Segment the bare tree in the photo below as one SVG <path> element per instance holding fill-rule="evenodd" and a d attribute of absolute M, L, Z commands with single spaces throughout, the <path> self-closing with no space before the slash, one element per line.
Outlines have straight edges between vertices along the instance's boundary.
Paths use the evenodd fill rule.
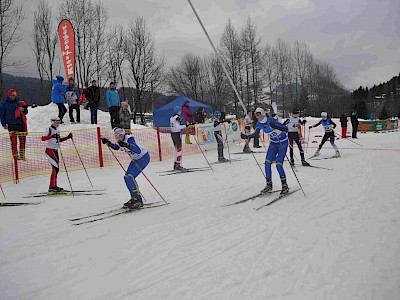
<path fill-rule="evenodd" d="M 240 39 L 238 34 L 236 30 L 232 24 L 231 20 L 229 20 L 220 39 L 219 53 L 220 52 L 227 68 L 230 76 L 235 86 L 240 92 L 242 99 L 243 97 L 243 91 L 242 78 L 241 73 L 243 68 L 242 61 L 242 51 Z M 238 116 L 238 101 L 235 94 L 232 89 L 232 98 L 235 99 L 234 103 L 235 113 Z"/>
<path fill-rule="evenodd" d="M 143 109 L 142 101 L 146 91 L 150 91 L 152 86 L 154 84 L 162 79 L 162 73 L 165 63 L 164 58 L 157 55 L 155 47 L 155 42 L 153 37 L 147 28 L 143 17 L 138 17 L 135 21 L 131 21 L 125 34 L 126 38 L 124 47 L 126 58 L 128 62 L 130 70 L 130 76 L 136 89 L 135 96 L 134 121 L 138 113 L 140 114 L 142 124 L 144 124 Z"/>
<path fill-rule="evenodd" d="M 231 107 L 228 102 L 231 88 L 224 71 L 222 65 L 214 53 L 210 55 L 204 58 L 204 63 L 206 74 L 205 79 L 205 85 L 207 90 L 207 94 L 215 108 L 222 110 L 230 109 Z"/>
<path fill-rule="evenodd" d="M 277 65 L 275 61 L 276 56 L 274 52 L 274 48 L 269 45 L 267 45 L 263 48 L 262 57 L 262 65 L 264 73 L 264 77 L 266 78 L 267 83 L 268 97 L 270 101 L 269 105 L 272 105 L 272 99 L 276 88 L 277 72 Z"/>
<path fill-rule="evenodd" d="M 9 67 L 13 66 L 13 67 L 21 65 L 21 61 L 15 61 L 10 59 L 9 56 L 11 52 L 14 48 L 17 43 L 21 40 L 21 36 L 18 32 L 21 25 L 24 19 L 24 16 L 22 4 L 21 5 L 17 4 L 15 0 L 1 0 L 0 3 L 0 95 L 3 95 L 3 72 Z"/>
<path fill-rule="evenodd" d="M 189 97 L 194 99 L 203 100 L 201 96 L 202 92 L 202 76 L 204 73 L 202 61 L 200 56 L 189 53 L 183 56 L 179 65 L 175 67 L 171 67 L 168 73 L 167 78 L 167 82 L 171 92 L 176 93 L 180 95 L 185 95 Z"/>
<path fill-rule="evenodd" d="M 249 17 L 247 22 L 241 33 L 241 38 L 243 54 L 245 66 L 246 87 L 247 101 L 249 107 L 253 101 L 255 105 L 259 100 L 259 94 L 261 93 L 262 85 L 260 63 L 261 65 L 261 57 L 260 53 L 261 49 L 261 38 L 257 38 L 257 29 L 254 22 Z"/>
<path fill-rule="evenodd" d="M 123 92 L 123 96 L 126 97 L 125 87 L 124 80 L 124 64 L 125 60 L 124 37 L 124 29 L 122 25 L 118 24 L 112 27 L 110 31 L 107 43 L 106 56 L 107 61 L 106 64 L 106 72 L 107 78 L 111 78 L 115 82 L 121 82 Z"/>
<path fill-rule="evenodd" d="M 285 86 L 289 83 L 288 79 L 290 67 L 290 47 L 287 43 L 280 39 L 279 38 L 276 42 L 275 46 L 275 50 L 277 66 L 279 77 L 278 75 L 281 92 L 282 105 L 283 115 L 285 115 Z"/>
<path fill-rule="evenodd" d="M 47 90 L 51 90 L 51 83 L 54 73 L 54 64 L 57 42 L 58 44 L 58 38 L 52 18 L 53 14 L 50 6 L 45 0 L 41 0 L 37 5 L 34 15 L 34 23 L 32 35 L 34 44 L 33 45 L 33 49 L 35 54 L 38 72 L 41 80 L 42 91 L 44 91 L 43 83 L 44 75 L 50 81 L 50 85 Z"/>
<path fill-rule="evenodd" d="M 106 34 L 105 29 L 107 26 L 108 15 L 103 3 L 99 1 L 95 3 L 90 0 L 65 0 L 59 7 L 59 15 L 60 19 L 69 19 L 74 27 L 76 46 L 76 70 L 78 85 L 83 86 L 88 86 L 90 80 L 94 77 L 102 77 L 104 66 L 103 56 L 106 43 Z"/>

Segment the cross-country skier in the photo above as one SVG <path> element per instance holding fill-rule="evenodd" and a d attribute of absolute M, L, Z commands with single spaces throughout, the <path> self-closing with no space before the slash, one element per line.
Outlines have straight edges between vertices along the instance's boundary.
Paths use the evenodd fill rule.
<path fill-rule="evenodd" d="M 244 120 L 244 125 L 245 133 L 246 135 L 250 135 L 252 122 L 252 114 L 253 114 L 252 110 L 247 110 L 247 114 Z M 243 151 L 245 153 L 250 153 L 252 152 L 249 146 L 249 141 L 247 141 L 244 146 Z"/>
<path fill-rule="evenodd" d="M 72 138 L 74 136 L 70 132 L 67 137 L 60 138 L 60 133 L 58 128 L 61 123 L 61 119 L 58 116 L 51 118 L 51 127 L 46 128 L 41 138 L 41 140 L 46 142 L 46 147 L 45 154 L 49 161 L 52 167 L 52 172 L 50 178 L 50 182 L 48 192 L 51 193 L 61 193 L 64 189 L 57 186 L 57 178 L 59 170 L 59 159 L 58 150 L 60 147 L 60 143 Z"/>
<path fill-rule="evenodd" d="M 288 126 L 288 133 L 290 152 L 290 164 L 294 166 L 294 162 L 293 145 L 294 145 L 293 141 L 295 141 L 299 149 L 301 158 L 301 162 L 303 166 L 310 166 L 310 164 L 305 160 L 304 153 L 300 140 L 299 133 L 299 125 L 302 125 L 306 123 L 306 119 L 300 120 L 300 112 L 297 108 L 292 111 L 292 115 L 287 118 L 283 124 Z"/>
<path fill-rule="evenodd" d="M 223 150 L 224 146 L 222 133 L 221 124 L 225 122 L 231 123 L 231 121 L 230 120 L 222 119 L 221 121 L 221 112 L 217 110 L 217 111 L 214 112 L 214 135 L 216 139 L 217 143 L 218 151 L 218 161 L 221 162 L 225 162 L 229 161 L 225 158 L 224 159 Z"/>
<path fill-rule="evenodd" d="M 175 157 L 173 169 L 176 170 L 183 171 L 187 170 L 181 166 L 182 150 L 182 142 L 181 133 L 180 133 L 182 129 L 186 128 L 186 125 L 181 124 L 181 118 L 180 120 L 181 111 L 181 107 L 177 106 L 174 109 L 174 114 L 170 119 L 171 136 L 175 149 Z"/>
<path fill-rule="evenodd" d="M 288 127 L 280 123 L 274 118 L 268 116 L 263 108 L 260 107 L 255 110 L 255 116 L 257 117 L 256 130 L 252 135 L 242 135 L 242 138 L 247 139 L 259 134 L 260 130 L 263 130 L 266 134 L 270 135 L 270 143 L 266 155 L 265 163 L 266 183 L 266 187 L 260 193 L 267 193 L 272 191 L 272 174 L 271 165 L 274 160 L 276 161 L 276 165 L 281 181 L 282 187 L 281 194 L 285 194 L 289 192 L 289 189 L 286 180 L 286 176 L 283 168 L 283 164 L 288 145 L 288 140 L 286 132 L 288 132 Z"/>
<path fill-rule="evenodd" d="M 118 150 L 121 148 L 130 156 L 132 160 L 127 169 L 124 177 L 125 183 L 131 195 L 131 199 L 123 205 L 124 208 L 133 209 L 137 209 L 143 206 L 143 202 L 140 193 L 138 185 L 136 181 L 136 177 L 146 168 L 150 161 L 150 157 L 148 151 L 136 142 L 134 136 L 126 134 L 124 129 L 115 127 L 114 130 L 115 138 L 117 141 L 117 143 L 112 143 L 106 138 L 101 139 L 103 144 L 105 144 L 114 150 Z"/>
<path fill-rule="evenodd" d="M 320 155 L 320 151 L 325 142 L 329 139 L 331 144 L 335 151 L 335 155 L 332 157 L 340 157 L 340 152 L 339 152 L 337 147 L 335 144 L 335 136 L 334 129 L 336 128 L 336 124 L 332 121 L 327 112 L 322 112 L 321 115 L 322 119 L 316 124 L 312 126 L 309 126 L 309 129 L 321 125 L 324 127 L 325 133 L 320 144 L 313 157 Z"/>

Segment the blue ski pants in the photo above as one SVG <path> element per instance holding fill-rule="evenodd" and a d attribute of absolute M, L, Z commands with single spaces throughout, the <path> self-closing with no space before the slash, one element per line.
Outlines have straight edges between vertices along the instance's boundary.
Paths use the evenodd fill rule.
<path fill-rule="evenodd" d="M 283 168 L 283 164 L 287 150 L 288 146 L 288 140 L 286 139 L 287 140 L 281 142 L 275 143 L 271 142 L 268 148 L 265 161 L 265 169 L 266 177 L 267 181 L 272 179 L 272 174 L 271 165 L 274 160 L 276 161 L 276 167 L 278 172 L 281 179 L 285 179 L 285 173 Z"/>
<path fill-rule="evenodd" d="M 146 167 L 149 163 L 150 161 L 150 157 L 149 153 L 146 153 L 143 157 L 138 160 L 132 160 L 130 164 L 129 165 L 124 177 L 125 183 L 131 195 L 131 196 L 135 196 L 140 195 L 140 193 L 138 185 L 135 179 Z"/>

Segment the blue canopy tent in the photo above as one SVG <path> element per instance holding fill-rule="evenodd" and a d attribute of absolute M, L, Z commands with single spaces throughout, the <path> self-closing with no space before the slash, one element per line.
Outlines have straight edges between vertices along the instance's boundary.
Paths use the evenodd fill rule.
<path fill-rule="evenodd" d="M 170 127 L 170 119 L 174 113 L 174 107 L 178 106 L 181 107 L 186 99 L 189 101 L 189 107 L 192 112 L 196 112 L 199 107 L 203 107 L 205 112 L 212 112 L 212 107 L 208 105 L 201 103 L 189 98 L 184 96 L 179 96 L 181 97 L 176 98 L 169 103 L 153 111 L 153 121 L 154 127 Z"/>

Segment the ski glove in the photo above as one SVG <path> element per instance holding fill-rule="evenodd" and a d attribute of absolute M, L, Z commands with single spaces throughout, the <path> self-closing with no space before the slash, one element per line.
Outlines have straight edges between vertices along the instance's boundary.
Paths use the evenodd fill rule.
<path fill-rule="evenodd" d="M 242 133 L 241 134 L 241 139 L 246 139 L 247 140 L 248 139 L 248 135 L 246 135 Z"/>
<path fill-rule="evenodd" d="M 67 139 L 72 139 L 73 137 L 72 133 L 70 133 L 67 135 Z"/>
<path fill-rule="evenodd" d="M 309 126 L 309 129 L 313 128 L 313 126 Z"/>
<path fill-rule="evenodd" d="M 119 141 L 118 144 L 120 147 L 129 147 L 129 144 L 123 141 Z"/>
<path fill-rule="evenodd" d="M 110 144 L 110 141 L 106 138 L 101 138 L 102 143 L 105 144 Z"/>

